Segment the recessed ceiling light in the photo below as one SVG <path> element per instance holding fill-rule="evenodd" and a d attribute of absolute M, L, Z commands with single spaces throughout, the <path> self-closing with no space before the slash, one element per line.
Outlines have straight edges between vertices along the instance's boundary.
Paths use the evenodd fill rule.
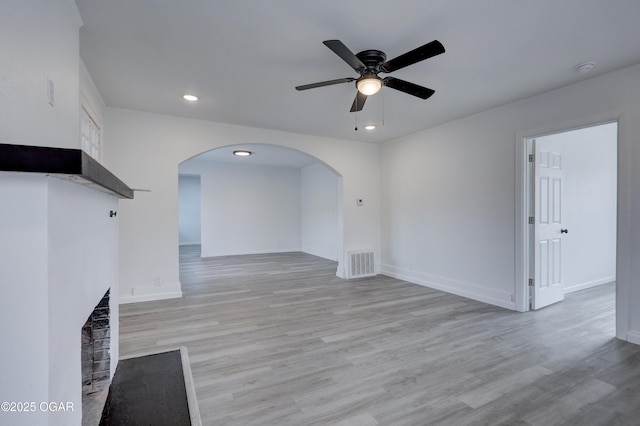
<path fill-rule="evenodd" d="M 376 128 L 376 126 L 374 125 L 366 125 L 365 128 L 367 130 L 372 130 Z"/>
<path fill-rule="evenodd" d="M 198 97 L 194 95 L 190 94 L 186 94 L 182 97 L 186 100 L 192 102 L 194 102 L 198 100 Z"/>
<path fill-rule="evenodd" d="M 575 65 L 573 69 L 579 73 L 584 74 L 589 72 L 595 67 L 596 63 L 592 61 L 587 61 L 589 62 L 585 62 Z"/>
<path fill-rule="evenodd" d="M 252 155 L 252 153 L 251 151 L 241 150 L 237 150 L 233 152 L 233 155 L 243 157 L 247 157 Z"/>

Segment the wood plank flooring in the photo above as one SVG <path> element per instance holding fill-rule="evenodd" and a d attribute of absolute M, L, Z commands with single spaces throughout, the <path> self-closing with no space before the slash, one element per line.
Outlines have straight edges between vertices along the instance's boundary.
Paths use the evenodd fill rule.
<path fill-rule="evenodd" d="M 198 245 L 181 248 L 181 276 L 184 298 L 120 306 L 120 356 L 161 348 L 187 346 L 201 414 L 204 425 L 547 425 L 640 425 L 640 347 L 614 339 L 614 284 L 610 284 L 568 295 L 565 301 L 537 312 L 521 314 L 383 276 L 348 281 L 335 278 L 336 263 L 305 254 L 294 253 L 200 259 Z"/>

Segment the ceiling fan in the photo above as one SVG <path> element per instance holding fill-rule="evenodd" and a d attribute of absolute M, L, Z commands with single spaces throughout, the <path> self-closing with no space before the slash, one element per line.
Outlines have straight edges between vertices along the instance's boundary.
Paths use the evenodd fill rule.
<path fill-rule="evenodd" d="M 424 99 L 428 98 L 434 94 L 434 90 L 409 82 L 389 76 L 382 78 L 377 75 L 381 73 L 390 73 L 413 64 L 445 52 L 444 46 L 437 40 L 433 41 L 386 62 L 386 55 L 380 50 L 366 50 L 356 54 L 352 53 L 340 40 L 327 40 L 322 42 L 361 75 L 358 79 L 350 77 L 325 81 L 296 87 L 298 91 L 355 81 L 358 91 L 351 108 L 350 112 L 361 111 L 368 96 L 375 94 L 384 86 Z"/>

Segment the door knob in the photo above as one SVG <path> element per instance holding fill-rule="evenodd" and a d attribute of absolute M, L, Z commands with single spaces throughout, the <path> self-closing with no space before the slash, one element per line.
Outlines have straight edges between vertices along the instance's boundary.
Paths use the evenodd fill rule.
<path fill-rule="evenodd" d="M 568 234 L 568 229 L 561 229 L 561 231 L 559 232 L 563 233 Z"/>

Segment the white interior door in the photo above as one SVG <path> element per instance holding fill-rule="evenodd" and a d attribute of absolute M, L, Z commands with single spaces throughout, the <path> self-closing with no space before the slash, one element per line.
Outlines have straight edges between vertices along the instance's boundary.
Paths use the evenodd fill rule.
<path fill-rule="evenodd" d="M 564 293 L 562 263 L 562 238 L 568 231 L 562 227 L 563 215 L 562 209 L 563 185 L 562 154 L 556 144 L 552 144 L 543 140 L 533 140 L 535 156 L 534 177 L 535 210 L 534 231 L 534 282 L 532 287 L 532 309 L 538 309 L 560 301 L 564 299 Z"/>

